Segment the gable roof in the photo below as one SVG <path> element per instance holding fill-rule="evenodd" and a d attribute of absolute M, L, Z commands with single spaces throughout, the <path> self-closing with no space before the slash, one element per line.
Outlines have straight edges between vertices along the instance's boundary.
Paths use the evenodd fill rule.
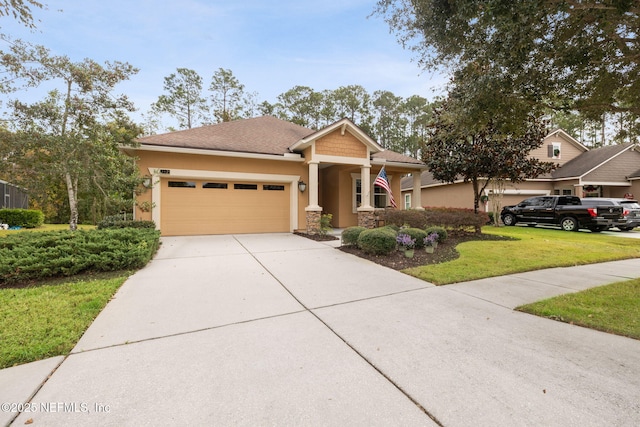
<path fill-rule="evenodd" d="M 314 132 L 313 130 L 269 116 L 258 117 L 204 126 L 195 128 L 139 138 L 138 142 L 144 145 L 236 152 L 281 155 L 290 152 L 289 146 Z"/>
<path fill-rule="evenodd" d="M 257 117 L 222 123 L 138 138 L 137 140 L 142 146 L 219 151 L 233 153 L 262 154 L 283 156 L 290 153 L 301 151 L 315 140 L 337 130 L 344 132 L 348 131 L 369 148 L 372 154 L 371 158 L 381 163 L 387 162 L 420 165 L 424 164 L 420 160 L 395 152 L 386 150 L 348 119 L 343 119 L 318 131 L 310 129 L 270 116 Z"/>
<path fill-rule="evenodd" d="M 348 118 L 344 118 L 311 134 L 306 137 L 301 139 L 288 148 L 292 151 L 303 150 L 309 146 L 312 142 L 325 136 L 339 129 L 342 134 L 348 132 L 355 137 L 362 143 L 370 149 L 373 154 L 385 150 L 377 142 L 372 139 Z"/>
<path fill-rule="evenodd" d="M 555 136 L 558 136 L 575 146 L 580 150 L 584 152 L 589 151 L 589 148 L 584 145 L 561 128 L 557 128 L 546 135 L 543 141 L 551 138 Z"/>
<path fill-rule="evenodd" d="M 633 143 L 622 144 L 606 146 L 584 152 L 579 156 L 569 161 L 559 168 L 552 172 L 552 178 L 556 179 L 577 178 L 582 176 L 600 166 L 634 146 Z"/>

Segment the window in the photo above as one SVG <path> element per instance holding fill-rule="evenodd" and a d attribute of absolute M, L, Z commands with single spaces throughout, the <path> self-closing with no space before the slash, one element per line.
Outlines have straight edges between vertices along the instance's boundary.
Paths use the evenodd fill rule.
<path fill-rule="evenodd" d="M 177 188 L 195 188 L 196 186 L 195 182 L 179 181 L 169 181 L 168 183 L 168 187 Z"/>
<path fill-rule="evenodd" d="M 268 191 L 283 191 L 285 190 L 285 186 L 283 185 L 263 185 L 263 190 Z"/>
<path fill-rule="evenodd" d="M 234 184 L 234 189 L 239 190 L 257 190 L 257 184 Z"/>
<path fill-rule="evenodd" d="M 381 187 L 372 185 L 372 187 L 374 191 L 374 201 L 373 206 L 376 208 L 385 208 L 387 205 L 387 200 L 388 196 L 385 190 Z"/>
<path fill-rule="evenodd" d="M 226 189 L 228 188 L 228 184 L 226 183 L 206 182 L 204 184 L 203 182 L 202 188 L 213 189 Z"/>
<path fill-rule="evenodd" d="M 561 143 L 557 142 L 548 145 L 548 157 L 554 159 L 560 159 L 561 157 Z"/>
<path fill-rule="evenodd" d="M 371 181 L 370 185 L 371 195 L 370 204 L 375 208 L 386 208 L 389 204 L 388 199 L 388 195 L 384 189 L 378 186 L 374 186 L 373 183 L 375 179 L 375 176 L 371 176 Z M 353 192 L 354 196 L 353 203 L 353 212 L 355 213 L 358 207 L 362 206 L 362 188 L 360 176 L 359 174 L 352 174 L 353 182 Z"/>
<path fill-rule="evenodd" d="M 411 195 L 412 194 L 409 193 L 405 194 L 404 201 L 405 209 L 410 209 L 411 207 Z"/>

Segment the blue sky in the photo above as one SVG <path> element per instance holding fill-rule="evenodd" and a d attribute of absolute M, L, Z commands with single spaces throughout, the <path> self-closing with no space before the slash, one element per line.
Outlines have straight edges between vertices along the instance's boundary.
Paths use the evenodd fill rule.
<path fill-rule="evenodd" d="M 389 90 L 399 96 L 421 95 L 431 100 L 437 95 L 444 93 L 445 78 L 432 72 L 423 72 L 413 59 L 413 53 L 403 49 L 380 17 L 369 17 L 377 0 L 280 0 L 273 2 L 262 0 L 182 0 L 178 1 L 150 0 L 44 0 L 49 10 L 34 10 L 34 16 L 40 20 L 35 31 L 28 30 L 9 18 L 0 19 L 0 32 L 47 47 L 56 55 L 68 55 L 73 61 L 88 58 L 101 62 L 108 60 L 126 61 L 140 69 L 139 73 L 118 88 L 118 92 L 127 94 L 143 114 L 162 92 L 164 78 L 180 67 L 193 69 L 202 76 L 207 87 L 214 72 L 220 68 L 230 69 L 249 92 L 257 92 L 258 101 L 275 102 L 278 95 L 297 85 L 306 85 L 318 91 L 354 84 L 363 85 L 371 94 L 376 90 Z"/>

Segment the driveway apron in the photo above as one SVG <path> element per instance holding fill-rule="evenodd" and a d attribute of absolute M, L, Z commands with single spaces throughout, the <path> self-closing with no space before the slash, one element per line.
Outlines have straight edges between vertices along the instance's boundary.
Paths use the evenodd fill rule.
<path fill-rule="evenodd" d="M 640 425 L 640 345 L 637 341 L 512 311 L 516 304 L 640 276 L 640 260 L 542 271 L 438 287 L 340 251 L 331 246 L 290 234 L 254 235 L 179 237 L 165 238 L 155 260 L 127 280 L 68 357 L 51 361 L 58 367 L 42 385 L 33 383 L 32 392 L 21 391 L 32 406 L 13 421 L 16 426 L 32 420 L 34 425 L 204 425 L 467 426 L 561 426 Z M 0 386 L 9 373 L 20 367 L 0 372 Z"/>

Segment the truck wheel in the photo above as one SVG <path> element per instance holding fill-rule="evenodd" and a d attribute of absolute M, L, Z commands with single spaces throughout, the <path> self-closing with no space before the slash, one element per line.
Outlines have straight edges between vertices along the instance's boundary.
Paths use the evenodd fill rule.
<path fill-rule="evenodd" d="M 514 226 L 516 223 L 516 219 L 514 215 L 512 214 L 505 214 L 502 218 L 503 223 L 507 226 Z"/>
<path fill-rule="evenodd" d="M 561 220 L 561 228 L 565 231 L 578 231 L 579 225 L 576 219 L 572 217 L 566 217 Z"/>

